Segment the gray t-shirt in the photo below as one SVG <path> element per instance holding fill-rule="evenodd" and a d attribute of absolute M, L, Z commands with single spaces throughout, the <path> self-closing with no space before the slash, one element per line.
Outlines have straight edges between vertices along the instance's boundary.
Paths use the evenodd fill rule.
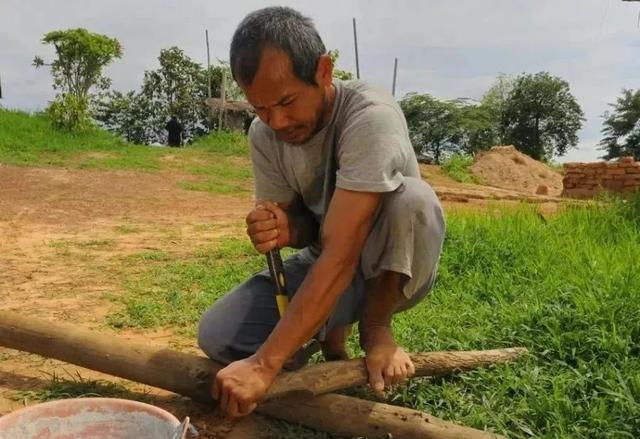
<path fill-rule="evenodd" d="M 367 192 L 390 192 L 396 190 L 403 182 L 405 176 L 420 178 L 419 167 L 409 137 L 406 121 L 401 109 L 389 93 L 361 81 L 346 81 L 334 80 L 336 95 L 331 120 L 327 125 L 304 144 L 294 145 L 278 140 L 270 127 L 256 118 L 250 127 L 249 137 L 255 180 L 256 199 L 287 203 L 299 196 L 320 223 L 328 204 L 323 191 L 328 160 L 335 155 L 335 186 L 347 190 Z"/>

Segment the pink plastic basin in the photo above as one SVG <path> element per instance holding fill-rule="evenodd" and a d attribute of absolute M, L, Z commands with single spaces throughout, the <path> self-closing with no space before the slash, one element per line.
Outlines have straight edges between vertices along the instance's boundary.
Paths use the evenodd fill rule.
<path fill-rule="evenodd" d="M 0 418 L 0 439 L 171 439 L 180 422 L 168 412 L 157 407 L 139 402 L 112 398 L 80 398 L 55 401 L 31 406 L 13 412 Z"/>

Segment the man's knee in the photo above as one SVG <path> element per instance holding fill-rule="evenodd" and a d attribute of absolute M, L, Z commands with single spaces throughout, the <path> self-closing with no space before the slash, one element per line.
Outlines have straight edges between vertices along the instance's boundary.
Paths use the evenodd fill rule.
<path fill-rule="evenodd" d="M 260 273 L 252 277 L 218 300 L 212 307 L 207 310 L 201 319 L 198 330 L 198 343 L 201 349 L 212 359 L 222 362 L 231 362 L 252 355 L 268 337 L 279 319 L 278 311 L 274 297 L 272 283 L 267 273 Z"/>
<path fill-rule="evenodd" d="M 228 343 L 230 339 L 228 332 L 228 318 L 222 316 L 218 307 L 214 305 L 205 312 L 201 318 L 198 328 L 197 341 L 200 348 L 208 357 L 221 362 L 227 362 L 230 360 L 225 358 L 227 355 Z"/>
<path fill-rule="evenodd" d="M 391 224 L 400 222 L 404 222 L 417 220 L 428 227 L 433 227 L 437 229 L 442 229 L 443 234 L 444 217 L 441 205 L 433 189 L 425 182 L 419 178 L 406 177 L 402 186 L 392 193 L 387 194 L 383 204 L 383 210 L 382 214 L 389 218 Z"/>

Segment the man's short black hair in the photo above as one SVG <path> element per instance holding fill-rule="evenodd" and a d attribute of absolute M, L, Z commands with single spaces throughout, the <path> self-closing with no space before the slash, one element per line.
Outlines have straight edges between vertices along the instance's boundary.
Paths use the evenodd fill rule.
<path fill-rule="evenodd" d="M 284 7 L 268 7 L 253 12 L 246 16 L 235 31 L 231 44 L 230 53 L 230 64 L 233 77 L 238 82 L 249 85 L 252 83 L 260 63 L 263 49 L 268 46 L 284 51 L 291 60 L 294 73 L 297 78 L 311 85 L 316 85 L 315 74 L 319 57 L 326 53 L 326 48 L 313 24 L 312 20 L 292 8 Z"/>

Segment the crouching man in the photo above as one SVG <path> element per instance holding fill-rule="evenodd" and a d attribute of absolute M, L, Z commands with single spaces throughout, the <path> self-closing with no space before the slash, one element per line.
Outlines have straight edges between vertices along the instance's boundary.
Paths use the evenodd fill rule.
<path fill-rule="evenodd" d="M 445 231 L 443 212 L 434 191 L 421 178 L 402 111 L 391 95 L 360 81 L 340 81 L 333 78 L 333 63 L 310 19 L 289 8 L 273 7 L 252 12 L 241 22 L 233 37 L 230 53 L 231 72 L 258 115 L 248 132 L 255 178 L 256 206 L 246 217 L 248 235 L 259 253 L 286 246 L 302 249 L 284 262 L 291 302 L 284 316 L 280 319 L 268 271 L 258 273 L 217 301 L 201 318 L 198 337 L 199 346 L 210 358 L 229 365 L 218 373 L 213 391 L 225 412 L 232 417 L 248 415 L 255 407 L 286 363 L 294 364 L 297 352 L 310 339 L 318 337 L 327 360 L 347 358 L 345 343 L 352 325 L 357 322 L 372 389 L 379 392 L 410 377 L 415 369 L 407 353 L 395 341 L 391 327 L 392 316 L 419 303 L 433 287 Z"/>

